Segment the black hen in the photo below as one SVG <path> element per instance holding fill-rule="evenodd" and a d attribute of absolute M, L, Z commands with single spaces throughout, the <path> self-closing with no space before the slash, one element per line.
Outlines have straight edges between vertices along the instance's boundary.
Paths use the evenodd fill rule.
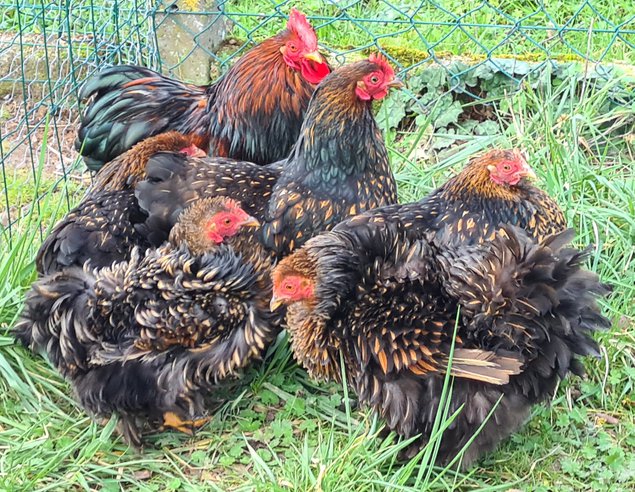
<path fill-rule="evenodd" d="M 121 428 L 126 441 L 138 447 L 141 443 L 139 423 L 161 424 L 189 432 L 203 422 L 203 398 L 214 386 L 216 381 L 231 375 L 257 357 L 275 335 L 279 321 L 267 308 L 270 297 L 269 258 L 252 234 L 258 223 L 230 199 L 217 198 L 198 201 L 184 212 L 170 234 L 170 242 L 156 249 L 134 249 L 129 260 L 98 269 L 72 267 L 37 281 L 28 294 L 24 311 L 15 329 L 15 336 L 33 350 L 45 353 L 61 374 L 71 381 L 80 402 L 87 411 L 102 418 L 116 412 L 120 416 Z"/>
<path fill-rule="evenodd" d="M 472 159 L 462 171 L 418 202 L 379 208 L 360 215 L 338 226 L 338 231 L 364 224 L 376 224 L 380 229 L 387 223 L 406 234 L 411 240 L 424 237 L 433 238 L 435 244 L 481 243 L 491 240 L 499 229 L 506 224 L 520 227 L 534 237 L 539 239 L 566 229 L 566 218 L 558 205 L 547 193 L 528 182 L 536 175 L 518 149 L 508 150 L 494 149 Z"/>
<path fill-rule="evenodd" d="M 67 213 L 65 217 L 56 224 L 39 249 L 36 260 L 38 274 L 49 274 L 69 266 L 81 266 L 89 259 L 92 267 L 107 266 L 114 262 L 127 259 L 134 245 L 144 249 L 152 245 L 159 245 L 167 238 L 169 228 L 150 228 L 146 223 L 147 215 L 139 206 L 134 194 L 134 185 L 145 176 L 145 167 L 151 155 L 162 150 L 177 151 L 185 155 L 201 155 L 200 140 L 173 132 L 169 132 L 145 140 L 137 144 L 101 169 L 95 178 L 95 182 L 81 203 Z"/>
<path fill-rule="evenodd" d="M 506 225 L 490 242 L 479 245 L 446 245 L 442 250 L 425 240 L 410 242 L 389 222 L 381 229 L 364 224 L 320 235 L 282 261 L 274 271 L 272 308 L 287 303 L 287 322 L 296 358 L 316 377 L 339 379 L 342 353 L 349 384 L 356 390 L 361 401 L 373 407 L 385 418 L 389 428 L 408 438 L 421 432 L 423 438 L 410 447 L 410 455 L 429 439 L 439 404 L 457 314 L 460 310 L 451 370 L 455 379 L 450 405 L 450 414 L 465 406 L 443 435 L 438 457 L 439 463 L 447 463 L 462 449 L 491 412 L 491 418 L 463 456 L 464 468 L 513 432 L 526 420 L 532 404 L 552 396 L 556 382 L 570 371 L 580 374 L 582 366 L 576 356 L 597 353 L 597 345 L 590 336 L 595 329 L 609 327 L 609 321 L 601 315 L 595 299 L 608 292 L 597 276 L 581 268 L 587 254 L 566 246 L 572 235 L 564 232 L 538 244 L 519 229 Z"/>
<path fill-rule="evenodd" d="M 372 208 L 397 202 L 396 186 L 381 133 L 373 117 L 371 103 L 386 96 L 391 87 L 400 85 L 387 61 L 381 56 L 372 55 L 369 59 L 343 67 L 335 71 L 320 84 L 311 101 L 297 142 L 290 156 L 286 161 L 263 167 L 253 164 L 217 158 L 196 159 L 163 152 L 150 160 L 146 170 L 148 178 L 137 186 L 137 197 L 142 208 L 150 213 L 150 228 L 169 227 L 183 207 L 196 198 L 221 195 L 239 199 L 247 211 L 262 221 L 261 240 L 265 246 L 279 256 L 285 255 L 317 233 L 332 228 L 343 219 Z"/>

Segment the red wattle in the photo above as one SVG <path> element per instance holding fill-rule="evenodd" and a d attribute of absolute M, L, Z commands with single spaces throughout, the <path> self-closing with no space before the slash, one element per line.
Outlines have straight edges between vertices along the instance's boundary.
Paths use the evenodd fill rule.
<path fill-rule="evenodd" d="M 355 89 L 355 91 L 356 95 L 362 100 L 366 101 L 371 100 L 371 96 L 366 90 L 359 86 L 358 85 Z"/>
<path fill-rule="evenodd" d="M 330 72 L 329 66 L 325 63 L 318 63 L 311 60 L 303 59 L 301 62 L 301 68 L 300 68 L 302 77 L 308 82 L 312 84 L 319 84 Z"/>

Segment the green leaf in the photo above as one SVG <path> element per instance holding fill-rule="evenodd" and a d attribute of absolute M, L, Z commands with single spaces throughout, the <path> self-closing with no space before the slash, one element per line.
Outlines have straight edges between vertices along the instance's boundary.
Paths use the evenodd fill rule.
<path fill-rule="evenodd" d="M 438 129 L 446 127 L 451 124 L 458 122 L 459 116 L 462 114 L 463 110 L 461 103 L 458 101 L 453 101 L 448 107 L 442 110 L 439 115 L 434 122 L 434 127 Z"/>
<path fill-rule="evenodd" d="M 280 400 L 279 399 L 279 398 L 276 394 L 271 391 L 267 389 L 264 389 L 259 392 L 259 396 L 262 403 L 266 405 L 278 405 Z"/>
<path fill-rule="evenodd" d="M 182 483 L 181 479 L 177 478 L 172 478 L 167 484 L 167 489 L 169 490 L 173 490 L 175 491 L 180 489 L 182 485 Z"/>
<path fill-rule="evenodd" d="M 376 116 L 377 121 L 380 128 L 396 128 L 406 115 L 406 101 L 410 99 L 408 95 L 400 91 L 393 91 L 384 101 Z"/>

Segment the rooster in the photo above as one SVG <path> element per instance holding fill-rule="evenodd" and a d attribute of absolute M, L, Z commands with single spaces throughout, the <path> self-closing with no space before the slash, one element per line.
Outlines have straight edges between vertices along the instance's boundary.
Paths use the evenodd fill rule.
<path fill-rule="evenodd" d="M 565 231 L 538 242 L 517 227 L 505 225 L 488 241 L 481 244 L 449 243 L 440 248 L 426 239 L 411 241 L 392 222 L 385 222 L 381 228 L 363 223 L 322 234 L 280 262 L 273 272 L 272 311 L 282 304 L 287 305 L 286 320 L 296 358 L 314 378 L 340 380 L 343 360 L 347 382 L 356 390 L 360 401 L 371 406 L 385 418 L 388 428 L 407 438 L 422 434 L 404 453 L 411 458 L 430 439 L 439 406 L 446 372 L 455 376 L 448 412 L 459 414 L 444 432 L 436 461 L 445 466 L 467 445 L 461 464 L 465 468 L 516 430 L 527 420 L 532 405 L 552 396 L 557 382 L 570 372 L 583 373 L 578 356 L 599 353 L 591 334 L 595 329 L 607 329 L 611 323 L 601 315 L 595 299 L 609 292 L 596 276 L 581 267 L 589 254 L 567 246 L 573 231 Z M 470 445 L 469 441 L 481 426 L 485 426 Z"/>
<path fill-rule="evenodd" d="M 209 86 L 199 86 L 178 82 L 146 68 L 128 65 L 116 66 L 103 71 L 84 85 L 80 93 L 82 99 L 93 98 L 83 115 L 75 146 L 91 170 L 97 170 L 137 142 L 151 136 L 171 130 L 203 137 L 211 155 L 246 160 L 260 164 L 266 164 L 285 158 L 297 138 L 306 108 L 316 85 L 330 72 L 329 66 L 319 52 L 315 31 L 301 12 L 292 9 L 285 30 L 253 48 L 238 60 L 221 79 Z"/>
<path fill-rule="evenodd" d="M 330 229 L 343 219 L 378 206 L 393 204 L 397 201 L 396 186 L 381 133 L 372 114 L 372 102 L 384 98 L 390 89 L 402 85 L 384 56 L 372 54 L 368 59 L 337 69 L 320 84 L 310 102 L 298 139 L 290 156 L 286 161 L 267 166 L 218 158 L 193 158 L 172 153 L 160 153 L 150 159 L 146 171 L 147 179 L 137 185 L 137 197 L 142 208 L 150 214 L 148 221 L 150 229 L 170 228 L 183 207 L 198 198 L 212 196 L 228 196 L 240 201 L 248 212 L 262 221 L 261 240 L 267 249 L 280 258 L 319 232 Z"/>
<path fill-rule="evenodd" d="M 169 242 L 156 249 L 133 249 L 129 260 L 99 269 L 72 267 L 37 281 L 28 294 L 24 311 L 15 329 L 16 337 L 33 350 L 44 352 L 63 376 L 70 380 L 82 406 L 94 416 L 107 417 L 115 412 L 120 416 L 120 428 L 126 441 L 135 446 L 141 446 L 139 423 L 157 423 L 189 433 L 204 422 L 203 398 L 217 381 L 232 375 L 258 356 L 275 335 L 279 320 L 268 310 L 271 288 L 269 277 L 270 260 L 252 233 L 259 223 L 230 199 L 221 197 L 197 201 L 185 210 L 170 234 Z"/>
<path fill-rule="evenodd" d="M 201 139 L 194 135 L 184 136 L 173 131 L 144 140 L 136 144 L 129 150 L 104 166 L 97 174 L 91 188 L 78 206 L 73 209 L 55 226 L 39 249 L 36 260 L 38 274 L 49 274 L 69 266 L 82 266 L 86 260 L 90 260 L 93 267 L 101 267 L 127 258 L 134 245 L 143 248 L 159 244 L 167 238 L 168 231 L 147 229 L 144 224 L 148 215 L 140 209 L 134 195 L 134 186 L 145 174 L 145 167 L 150 157 L 158 151 L 177 151 L 183 155 L 204 156 L 205 152 L 200 149 Z"/>

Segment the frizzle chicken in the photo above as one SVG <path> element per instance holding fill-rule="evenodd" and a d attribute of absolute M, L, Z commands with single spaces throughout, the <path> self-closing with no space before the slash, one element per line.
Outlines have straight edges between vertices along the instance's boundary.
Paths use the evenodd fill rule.
<path fill-rule="evenodd" d="M 489 241 L 481 244 L 446 244 L 440 249 L 425 239 L 410 241 L 389 221 L 381 228 L 363 224 L 322 234 L 285 259 L 274 269 L 272 310 L 283 304 L 288 305 L 286 320 L 296 358 L 314 377 L 340 380 L 340 353 L 345 364 L 348 382 L 356 391 L 360 401 L 371 406 L 385 418 L 388 428 L 407 438 L 421 433 L 421 438 L 411 445 L 406 454 L 411 457 L 428 441 L 437 415 L 458 311 L 460 311 L 450 372 L 455 378 L 448 414 L 462 410 L 443 435 L 436 462 L 447 465 L 486 421 L 482 430 L 466 450 L 461 462 L 464 469 L 524 424 L 533 404 L 552 396 L 556 382 L 571 372 L 583 373 L 578 356 L 599 353 L 590 333 L 611 326 L 601 314 L 595 300 L 609 291 L 594 274 L 582 268 L 588 253 L 567 246 L 573 231 L 565 231 L 537 242 L 518 227 L 505 225 Z"/>
<path fill-rule="evenodd" d="M 297 141 L 288 159 L 270 166 L 265 166 L 219 158 L 193 158 L 172 153 L 160 153 L 150 159 L 146 171 L 147 179 L 137 185 L 137 197 L 142 208 L 149 213 L 149 227 L 154 229 L 171 226 L 181 209 L 197 198 L 213 196 L 228 196 L 240 201 L 247 211 L 262 221 L 261 242 L 276 255 L 283 256 L 319 232 L 330 229 L 345 218 L 375 207 L 396 203 L 396 186 L 381 133 L 372 114 L 372 101 L 384 99 L 391 87 L 402 85 L 384 56 L 372 54 L 369 58 L 335 70 L 320 84 L 311 100 Z"/>
<path fill-rule="evenodd" d="M 193 134 L 203 138 L 208 154 L 266 164 L 285 158 L 297 138 L 307 104 L 316 86 L 331 70 L 319 51 L 315 31 L 301 12 L 291 9 L 286 29 L 249 50 L 216 82 L 208 86 L 197 86 L 176 81 L 144 67 L 125 65 L 106 69 L 85 83 L 80 93 L 82 99 L 92 98 L 83 115 L 75 145 L 90 169 L 95 170 L 130 148 L 133 144 L 150 136 L 172 130 L 188 135 Z"/>
<path fill-rule="evenodd" d="M 204 422 L 203 398 L 219 380 L 230 376 L 256 358 L 276 334 L 279 321 L 268 309 L 271 287 L 269 276 L 270 260 L 252 233 L 259 223 L 230 199 L 220 197 L 198 201 L 185 210 L 171 232 L 169 241 L 157 249 L 133 250 L 129 260 L 99 269 L 72 267 L 37 281 L 28 294 L 24 311 L 15 329 L 16 337 L 33 350 L 45 353 L 61 374 L 70 381 L 82 406 L 93 415 L 104 418 L 116 412 L 120 418 L 121 430 L 126 441 L 136 446 L 141 444 L 139 423 L 162 424 L 188 433 Z"/>
<path fill-rule="evenodd" d="M 48 235 L 39 250 L 36 259 L 36 266 L 39 274 L 49 274 L 69 266 L 81 266 L 89 259 L 93 267 L 107 266 L 113 262 L 126 259 L 134 245 L 143 248 L 159 244 L 165 240 L 169 231 L 148 229 L 145 224 L 148 215 L 140 209 L 134 194 L 134 186 L 145 174 L 145 167 L 150 157 L 160 151 L 176 151 L 183 155 L 204 156 L 205 152 L 200 149 L 201 139 L 195 135 L 183 135 L 172 131 L 141 141 L 102 168 L 96 176 L 93 184 L 79 205 L 69 211 L 63 219 L 59 221 Z"/>

